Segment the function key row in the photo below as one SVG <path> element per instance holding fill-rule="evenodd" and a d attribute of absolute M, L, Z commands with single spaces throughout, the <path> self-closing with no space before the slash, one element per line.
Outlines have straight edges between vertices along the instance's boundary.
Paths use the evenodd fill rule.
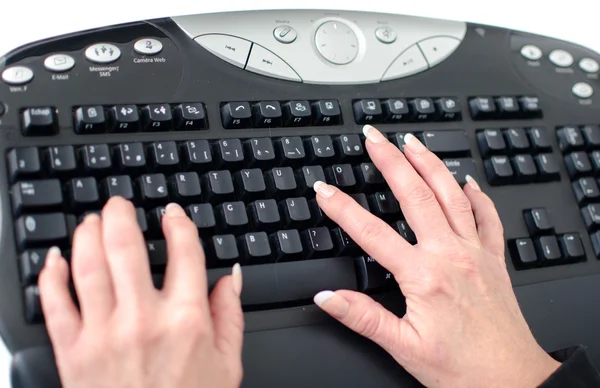
<path fill-rule="evenodd" d="M 336 125 L 342 124 L 342 115 L 338 100 L 320 100 L 314 101 L 298 100 L 284 102 L 272 101 L 249 102 L 245 101 L 228 102 L 221 104 L 221 115 L 223 127 L 227 129 L 289 127 Z"/>
<path fill-rule="evenodd" d="M 461 120 L 462 116 L 460 103 L 457 97 L 442 97 L 437 99 L 427 98 L 410 98 L 368 99 L 354 100 L 353 105 L 355 120 L 358 124 L 392 123 L 411 122 L 438 121 L 446 121 Z"/>
<path fill-rule="evenodd" d="M 477 96 L 469 99 L 469 107 L 473 120 L 515 119 L 524 118 L 538 118 L 542 117 L 542 113 L 539 98 L 534 96 Z"/>

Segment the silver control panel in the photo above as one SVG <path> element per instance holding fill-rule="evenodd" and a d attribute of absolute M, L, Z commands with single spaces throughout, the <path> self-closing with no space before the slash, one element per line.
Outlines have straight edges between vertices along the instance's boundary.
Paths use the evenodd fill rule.
<path fill-rule="evenodd" d="M 357 84 L 374 83 L 406 77 L 425 71 L 445 60 L 458 48 L 466 33 L 466 23 L 462 22 L 389 14 L 345 11 L 301 10 L 247 11 L 179 16 L 171 18 L 185 33 L 210 52 L 231 64 L 246 70 L 267 76 L 291 81 L 318 84 Z"/>

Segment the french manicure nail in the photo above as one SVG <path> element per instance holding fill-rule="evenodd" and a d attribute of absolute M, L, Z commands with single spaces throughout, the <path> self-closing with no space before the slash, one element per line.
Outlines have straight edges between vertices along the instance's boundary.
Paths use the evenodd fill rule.
<path fill-rule="evenodd" d="M 465 178 L 467 183 L 473 188 L 478 191 L 481 191 L 481 189 L 477 182 L 476 181 L 472 176 L 467 174 Z"/>
<path fill-rule="evenodd" d="M 61 251 L 59 247 L 53 246 L 48 251 L 45 263 L 46 266 L 51 267 L 55 266 L 59 263 L 58 262 L 61 257 Z"/>
<path fill-rule="evenodd" d="M 176 217 L 185 216 L 185 212 L 181 206 L 178 204 L 173 202 L 168 204 L 165 208 L 166 215 Z"/>
<path fill-rule="evenodd" d="M 388 141 L 387 139 L 382 133 L 372 126 L 366 124 L 363 128 L 363 133 L 366 138 L 370 141 L 374 143 L 383 143 Z"/>
<path fill-rule="evenodd" d="M 235 263 L 232 269 L 232 273 L 233 283 L 234 292 L 239 296 L 241 295 L 242 287 L 243 280 L 242 277 L 241 267 L 239 263 Z"/>
<path fill-rule="evenodd" d="M 404 135 L 404 141 L 405 145 L 415 152 L 422 152 L 426 150 L 426 148 L 413 134 L 409 133 L 408 133 Z"/>
<path fill-rule="evenodd" d="M 328 300 L 336 294 L 332 291 L 328 290 L 324 291 L 322 291 L 316 294 L 313 299 L 315 304 L 320 307 Z"/>
<path fill-rule="evenodd" d="M 330 186 L 324 182 L 320 181 L 317 181 L 313 186 L 313 188 L 317 194 L 326 199 L 332 197 L 335 192 L 335 190 Z"/>

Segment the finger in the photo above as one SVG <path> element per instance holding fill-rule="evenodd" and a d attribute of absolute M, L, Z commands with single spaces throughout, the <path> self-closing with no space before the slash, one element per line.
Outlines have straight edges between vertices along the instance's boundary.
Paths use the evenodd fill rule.
<path fill-rule="evenodd" d="M 72 263 L 73 279 L 78 297 L 83 321 L 95 324 L 104 324 L 109 317 L 115 305 L 115 299 L 112 281 L 102 242 L 102 222 L 98 214 L 91 214 L 76 228 L 73 239 Z"/>
<path fill-rule="evenodd" d="M 167 246 L 168 256 L 168 262 L 165 277 L 164 292 L 170 296 L 179 300 L 189 301 L 202 307 L 208 313 L 207 292 L 207 278 L 205 264 L 205 256 L 201 245 L 197 227 L 178 204 L 173 203 L 167 205 L 165 215 L 162 219 L 162 226 Z"/>
<path fill-rule="evenodd" d="M 464 191 L 472 206 L 478 230 L 479 237 L 481 242 L 484 247 L 494 254 L 504 257 L 504 233 L 503 226 L 498 213 L 492 200 L 486 194 L 482 192 L 478 184 L 471 176 L 467 176 L 468 185 L 465 185 Z"/>
<path fill-rule="evenodd" d="M 405 145 L 404 150 L 404 154 L 408 160 L 435 194 L 437 200 L 445 214 L 447 221 L 456 234 L 468 240 L 477 240 L 477 231 L 470 202 L 464 193 L 457 181 L 445 165 L 435 154 L 430 151 L 412 134 L 406 134 L 404 138 Z"/>
<path fill-rule="evenodd" d="M 149 261 L 145 242 L 137 220 L 135 209 L 129 201 L 115 196 L 108 201 L 102 212 L 102 228 L 105 253 L 112 277 L 117 304 L 122 303 L 128 308 L 138 307 L 142 304 L 151 303 L 151 297 L 157 293 L 151 279 Z"/>
<path fill-rule="evenodd" d="M 403 354 L 402 343 L 403 331 L 408 329 L 408 323 L 393 314 L 368 296 L 359 292 L 345 290 L 333 291 L 323 291 L 314 296 L 314 302 L 327 313 L 355 332 L 371 340 L 392 355 Z"/>
<path fill-rule="evenodd" d="M 433 192 L 416 171 L 400 150 L 394 145 L 382 134 L 372 126 L 367 125 L 362 129 L 367 139 L 366 147 L 373 162 L 384 177 L 399 202 L 406 220 L 415 234 L 419 243 L 427 239 L 439 241 L 453 233 L 443 212 Z"/>
<path fill-rule="evenodd" d="M 45 322 L 51 342 L 58 352 L 73 345 L 78 337 L 82 325 L 81 318 L 74 303 L 68 288 L 69 276 L 69 270 L 67 262 L 62 258 L 59 248 L 53 247 L 48 252 L 43 270 L 40 274 L 38 283 L 40 292 L 40 301 L 44 316 Z"/>
<path fill-rule="evenodd" d="M 214 288 L 210 298 L 210 305 L 215 335 L 216 346 L 224 353 L 238 358 L 241 354 L 243 343 L 244 319 L 241 305 L 240 296 L 242 288 L 242 274 L 239 264 L 235 264 L 232 270 L 232 276 L 228 276 L 221 278 Z"/>
<path fill-rule="evenodd" d="M 337 224 L 367 253 L 374 258 L 377 262 L 395 275 L 403 273 L 407 262 L 403 258 L 410 256 L 410 251 L 414 248 L 386 223 L 369 212 L 348 195 L 331 185 L 318 181 L 314 186 L 318 205 L 327 215 L 333 221 Z"/>

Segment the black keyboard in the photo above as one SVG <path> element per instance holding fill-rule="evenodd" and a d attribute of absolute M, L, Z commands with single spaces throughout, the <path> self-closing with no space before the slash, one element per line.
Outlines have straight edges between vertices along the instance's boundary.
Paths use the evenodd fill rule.
<path fill-rule="evenodd" d="M 136 22 L 52 38 L 16 49 L 0 60 L 0 149 L 3 260 L 0 264 L 0 332 L 12 353 L 48 345 L 36 282 L 49 246 L 58 245 L 68 260 L 73 231 L 87 213 L 98 212 L 112 195 L 133 201 L 146 242 L 155 286 L 160 287 L 168 255 L 160 226 L 165 207 L 171 200 L 181 204 L 198 228 L 207 258 L 209 288 L 238 261 L 244 270 L 243 306 L 249 317 L 311 308 L 314 294 L 325 289 L 353 289 L 383 299 L 399 291 L 392 276 L 361 250 L 316 204 L 313 183 L 320 179 L 338 187 L 391 226 L 411 244 L 418 243 L 394 196 L 364 149 L 363 125 L 374 125 L 402 150 L 404 134 L 412 133 L 441 158 L 461 185 L 470 173 L 494 201 L 505 227 L 507 268 L 515 287 L 570 280 L 573 287 L 585 277 L 600 274 L 600 105 L 597 96 L 600 54 L 557 39 L 469 23 L 370 13 L 306 11 L 267 11 L 184 16 Z M 536 330 L 570 341 L 565 330 L 552 328 L 533 307 L 542 295 L 522 301 L 524 312 Z M 261 331 L 271 328 L 259 318 L 249 326 Z M 298 325 L 292 318 L 281 318 L 278 328 Z M 589 336 L 581 339 L 599 346 L 600 339 Z M 589 322 L 597 329 L 600 319 Z"/>

